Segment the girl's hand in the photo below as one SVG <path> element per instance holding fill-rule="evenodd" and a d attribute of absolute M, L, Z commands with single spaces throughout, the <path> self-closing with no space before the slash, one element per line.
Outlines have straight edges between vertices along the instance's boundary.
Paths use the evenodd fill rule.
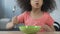
<path fill-rule="evenodd" d="M 47 25 L 44 25 L 42 28 L 47 32 L 53 32 L 53 29 Z"/>
<path fill-rule="evenodd" d="M 18 24 L 17 16 L 13 17 L 11 22 L 9 22 L 6 26 L 7 30 L 8 29 L 14 28 L 12 27 L 16 24 Z"/>
<path fill-rule="evenodd" d="M 14 16 L 12 19 L 12 23 L 17 24 L 18 24 L 17 16 Z"/>
<path fill-rule="evenodd" d="M 14 25 L 12 22 L 9 22 L 8 24 L 7 22 L 6 29 L 11 29 L 15 26 Z"/>

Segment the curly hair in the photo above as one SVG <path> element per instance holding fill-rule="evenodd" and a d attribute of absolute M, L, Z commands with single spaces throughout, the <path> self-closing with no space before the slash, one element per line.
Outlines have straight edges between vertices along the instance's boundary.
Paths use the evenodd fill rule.
<path fill-rule="evenodd" d="M 50 10 L 51 13 L 56 7 L 56 3 L 55 0 L 43 0 L 43 4 L 41 8 L 41 11 L 46 12 L 48 12 Z M 32 7 L 30 3 L 30 0 L 17 0 L 18 6 L 21 6 L 19 7 L 25 11 L 31 11 L 32 9 Z"/>

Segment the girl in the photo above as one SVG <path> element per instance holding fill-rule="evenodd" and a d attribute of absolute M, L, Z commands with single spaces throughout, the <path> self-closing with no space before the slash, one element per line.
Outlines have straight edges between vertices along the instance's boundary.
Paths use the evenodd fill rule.
<path fill-rule="evenodd" d="M 27 26 L 41 26 L 41 28 L 40 32 L 46 32 L 44 31 L 50 32 L 55 31 L 54 27 L 53 26 L 54 21 L 50 15 L 49 12 L 50 9 L 50 12 L 55 9 L 56 3 L 55 5 L 55 0 L 17 0 L 18 4 L 19 4 L 20 8 L 23 8 L 21 9 L 25 11 L 21 14 L 21 15 L 13 17 L 11 22 L 7 24 L 6 28 L 7 27 L 9 29 L 10 29 L 16 24 L 20 23 L 24 23 L 26 27 Z"/>

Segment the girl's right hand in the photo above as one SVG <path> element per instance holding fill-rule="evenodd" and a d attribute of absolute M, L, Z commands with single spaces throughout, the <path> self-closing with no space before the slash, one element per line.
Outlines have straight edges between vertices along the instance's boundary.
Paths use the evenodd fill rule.
<path fill-rule="evenodd" d="M 11 29 L 15 26 L 14 25 L 12 22 L 9 22 L 8 24 L 7 22 L 6 29 Z"/>
<path fill-rule="evenodd" d="M 18 24 L 17 16 L 14 16 L 12 19 L 12 23 L 14 24 Z"/>
<path fill-rule="evenodd" d="M 13 17 L 11 22 L 9 22 L 6 26 L 7 30 L 8 29 L 14 28 L 12 27 L 16 24 L 18 24 L 17 16 Z"/>

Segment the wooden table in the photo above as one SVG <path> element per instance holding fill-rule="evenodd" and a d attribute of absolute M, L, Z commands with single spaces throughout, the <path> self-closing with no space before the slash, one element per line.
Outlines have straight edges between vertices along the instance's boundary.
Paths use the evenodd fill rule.
<path fill-rule="evenodd" d="M 25 34 L 19 31 L 0 31 L 0 34 Z M 60 32 L 39 32 L 36 34 L 60 34 Z"/>

